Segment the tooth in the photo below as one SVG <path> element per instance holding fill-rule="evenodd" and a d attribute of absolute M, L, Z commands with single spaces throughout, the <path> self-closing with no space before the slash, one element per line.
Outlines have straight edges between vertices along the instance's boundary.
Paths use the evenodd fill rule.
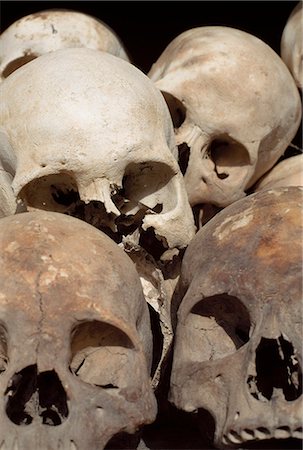
<path fill-rule="evenodd" d="M 278 429 L 274 430 L 274 438 L 278 439 L 282 439 L 289 438 L 291 433 L 290 434 L 290 429 L 287 427 L 283 427 L 279 428 L 276 428 Z"/>
<path fill-rule="evenodd" d="M 70 450 L 77 450 L 77 447 L 74 441 L 70 441 Z"/>
<path fill-rule="evenodd" d="M 245 429 L 241 431 L 241 435 L 242 439 L 247 441 L 249 440 L 253 440 L 255 439 L 254 432 L 253 430 Z"/>
<path fill-rule="evenodd" d="M 270 432 L 268 429 L 262 427 L 255 429 L 255 438 L 259 440 L 267 439 L 269 438 L 271 433 Z"/>
<path fill-rule="evenodd" d="M 241 437 L 238 433 L 234 431 L 230 431 L 227 436 L 227 440 L 228 438 L 232 443 L 237 444 L 244 442 L 243 441 Z"/>
<path fill-rule="evenodd" d="M 299 439 L 303 439 L 302 427 L 298 427 L 300 428 L 295 429 L 292 434 L 293 437 Z"/>
<path fill-rule="evenodd" d="M 238 420 L 240 414 L 238 413 L 240 412 L 236 412 L 234 417 L 234 421 Z"/>

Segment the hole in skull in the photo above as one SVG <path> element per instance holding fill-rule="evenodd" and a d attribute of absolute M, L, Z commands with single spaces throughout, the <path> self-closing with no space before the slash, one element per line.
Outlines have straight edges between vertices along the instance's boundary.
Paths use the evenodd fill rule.
<path fill-rule="evenodd" d="M 153 229 L 151 227 L 146 230 L 142 230 L 140 235 L 139 244 L 140 245 L 150 254 L 156 259 L 154 260 L 159 260 L 162 254 L 166 251 L 168 247 L 163 242 L 158 239 Z"/>
<path fill-rule="evenodd" d="M 247 381 L 251 395 L 257 399 L 263 401 L 269 400 L 276 395 L 283 395 L 286 401 L 293 401 L 302 395 L 302 373 L 298 361 L 298 355 L 290 342 L 281 336 L 277 339 L 268 339 L 262 338 L 256 352 L 256 376 L 249 376 Z"/>
<path fill-rule="evenodd" d="M 124 387 L 130 381 L 126 378 L 132 376 L 135 355 L 132 342 L 125 333 L 114 326 L 109 324 L 97 321 L 90 321 L 88 322 L 82 322 L 73 329 L 71 339 L 71 357 L 70 370 L 83 381 L 90 384 L 114 391 Z"/>
<path fill-rule="evenodd" d="M 58 187 L 54 185 L 51 185 L 51 188 L 52 196 L 55 201 L 56 202 L 61 205 L 68 206 L 79 201 L 80 201 L 79 193 L 78 192 L 71 189 L 61 190 L 60 186 Z"/>
<path fill-rule="evenodd" d="M 12 377 L 9 385 L 6 390 L 5 395 L 7 396 L 6 411 L 7 415 L 12 422 L 18 425 L 28 425 L 38 418 L 43 424 L 53 426 L 59 425 L 66 419 L 68 415 L 67 396 L 55 370 L 38 373 L 36 365 L 32 365 L 23 369 Z"/>
<path fill-rule="evenodd" d="M 221 358 L 233 353 L 249 341 L 250 320 L 249 314 L 246 308 L 238 298 L 230 296 L 225 293 L 221 294 L 206 298 L 198 302 L 192 309 L 186 320 L 186 328 L 188 337 L 192 350 L 192 354 L 201 361 L 214 360 Z"/>
<path fill-rule="evenodd" d="M 219 179 L 224 179 L 228 178 L 231 174 L 233 168 L 249 165 L 250 162 L 249 155 L 246 148 L 243 145 L 226 135 L 223 135 L 213 140 L 208 148 L 208 155 L 213 162 L 215 166 L 215 172 Z"/>
<path fill-rule="evenodd" d="M 186 143 L 183 143 L 178 146 L 178 161 L 179 165 L 182 175 L 185 175 L 188 165 L 190 153 L 190 149 Z"/>
<path fill-rule="evenodd" d="M 186 109 L 182 102 L 171 94 L 167 92 L 163 91 L 161 91 L 164 98 L 168 107 L 170 113 L 174 128 L 176 129 L 181 127 L 181 126 L 185 120 L 186 116 Z"/>
<path fill-rule="evenodd" d="M 10 62 L 5 68 L 2 73 L 3 78 L 6 78 L 16 70 L 22 66 L 33 60 L 37 58 L 37 56 L 33 54 L 29 54 L 29 53 L 23 56 L 16 59 Z"/>

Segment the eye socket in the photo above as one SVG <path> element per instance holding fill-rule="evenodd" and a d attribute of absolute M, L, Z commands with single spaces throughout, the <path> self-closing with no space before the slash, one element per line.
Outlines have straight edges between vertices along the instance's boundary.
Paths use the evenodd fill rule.
<path fill-rule="evenodd" d="M 28 53 L 23 56 L 16 59 L 10 62 L 5 68 L 2 73 L 3 78 L 6 78 L 16 70 L 31 61 L 37 58 L 37 55 L 32 54 Z"/>
<path fill-rule="evenodd" d="M 186 328 L 187 336 L 190 341 L 191 351 L 200 361 L 208 361 L 220 359 L 233 353 L 244 345 L 249 339 L 250 321 L 249 314 L 246 308 L 240 300 L 227 294 L 223 294 L 217 295 L 203 299 L 194 306 L 186 320 Z"/>
<path fill-rule="evenodd" d="M 225 179 L 229 177 L 232 173 L 233 169 L 243 166 L 246 166 L 250 164 L 250 160 L 249 155 L 246 148 L 242 144 L 231 138 L 227 135 L 223 135 L 213 140 L 208 148 L 208 155 L 215 165 L 215 171 L 219 179 Z"/>
<path fill-rule="evenodd" d="M 175 187 L 171 182 L 171 181 L 175 174 L 172 168 L 165 164 L 158 162 L 149 161 L 136 164 L 134 163 L 130 164 L 126 167 L 123 179 L 123 193 L 127 201 L 121 210 L 124 214 L 139 204 L 143 205 L 156 213 L 167 212 L 163 210 L 172 197 L 176 203 L 175 195 L 170 195 L 175 191 Z M 169 209 L 172 209 L 172 205 L 169 205 Z"/>
<path fill-rule="evenodd" d="M 117 328 L 109 324 L 97 321 L 82 322 L 72 331 L 71 342 L 71 355 L 70 370 L 84 382 L 107 389 L 112 389 L 117 390 L 124 387 L 128 383 L 127 374 L 131 377 L 133 372 L 135 352 L 133 351 L 134 347 L 127 335 Z"/>
<path fill-rule="evenodd" d="M 62 173 L 44 176 L 36 179 L 27 184 L 21 191 L 20 196 L 26 203 L 28 206 L 40 209 L 61 212 L 65 212 L 72 205 L 80 202 L 80 199 L 76 183 L 71 175 L 66 172 L 60 172 Z"/>
<path fill-rule="evenodd" d="M 168 107 L 172 120 L 174 128 L 176 129 L 180 128 L 184 121 L 185 121 L 186 115 L 186 109 L 182 102 L 171 94 L 167 92 L 163 91 L 161 91 L 164 98 Z"/>

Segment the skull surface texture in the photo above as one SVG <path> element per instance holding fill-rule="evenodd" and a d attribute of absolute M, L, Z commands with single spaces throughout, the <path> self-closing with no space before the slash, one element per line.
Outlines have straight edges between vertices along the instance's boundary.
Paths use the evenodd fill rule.
<path fill-rule="evenodd" d="M 134 242 L 148 247 L 155 233 L 157 240 L 157 259 L 172 257 L 175 251 L 186 247 L 195 232 L 193 216 L 187 197 L 182 175 L 176 160 L 176 149 L 173 128 L 169 112 L 161 94 L 146 75 L 130 63 L 107 53 L 84 48 L 59 50 L 43 55 L 18 69 L 0 85 L 1 106 L 0 115 L 0 158 L 7 177 L 13 177 L 12 186 L 14 197 L 22 200 L 28 208 L 51 210 L 76 216 L 106 231 L 119 243 L 126 236 Z"/>
<path fill-rule="evenodd" d="M 257 182 L 254 188 L 254 193 L 261 190 L 279 187 L 294 186 L 303 186 L 303 154 L 299 154 L 294 156 L 287 158 L 283 160 L 276 165 Z"/>
<path fill-rule="evenodd" d="M 189 199 L 191 205 L 212 204 L 225 207 L 245 195 L 245 191 L 275 164 L 295 135 L 300 123 L 301 113 L 301 104 L 298 90 L 292 77 L 280 57 L 265 43 L 256 37 L 240 30 L 219 26 L 209 26 L 190 29 L 176 37 L 167 47 L 152 67 L 148 75 L 162 92 L 168 103 L 175 126 L 176 137 L 179 148 L 179 164 L 183 172 Z"/>
<path fill-rule="evenodd" d="M 156 404 L 149 377 L 152 353 L 152 340 L 148 310 L 138 275 L 130 258 L 105 234 L 79 219 L 52 212 L 40 211 L 23 213 L 0 219 L 0 318 L 1 328 L 0 357 L 1 365 L 0 384 L 1 388 L 0 447 L 6 449 L 38 450 L 43 449 L 101 449 L 114 434 L 121 432 L 134 433 L 138 427 L 155 419 L 156 413 Z"/>
<path fill-rule="evenodd" d="M 281 57 L 289 69 L 293 76 L 298 87 L 301 89 L 303 88 L 303 4 L 301 0 L 294 9 L 288 19 L 282 34 L 281 43 Z"/>
<path fill-rule="evenodd" d="M 298 186 L 258 192 L 238 201 L 222 210 L 199 231 L 188 247 L 183 260 L 178 295 L 182 301 L 179 308 L 171 381 L 170 399 L 181 410 L 202 412 L 206 410 L 214 417 L 216 425 L 214 440 L 217 447 L 266 448 L 279 448 L 278 439 L 286 439 L 283 448 L 297 448 L 295 439 L 302 438 L 302 219 L 303 190 Z"/>
<path fill-rule="evenodd" d="M 101 21 L 89 15 L 71 10 L 58 10 L 54 9 L 34 13 L 21 18 L 9 26 L 0 36 L 0 79 L 4 79 L 21 66 L 43 54 L 63 48 L 85 47 L 98 50 L 105 51 L 123 59 L 129 60 L 125 49 L 120 39 L 110 27 Z"/>

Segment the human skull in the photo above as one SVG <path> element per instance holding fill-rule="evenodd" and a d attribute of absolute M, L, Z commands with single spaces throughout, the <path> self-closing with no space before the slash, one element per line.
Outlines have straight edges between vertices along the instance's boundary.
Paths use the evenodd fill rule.
<path fill-rule="evenodd" d="M 181 303 L 179 308 L 171 380 L 170 400 L 179 408 L 188 411 L 208 411 L 216 421 L 215 442 L 216 447 L 268 448 L 263 440 L 297 438 L 302 438 L 302 313 L 302 211 L 303 189 L 297 186 L 264 191 L 247 196 L 222 210 L 201 229 L 189 245 L 183 259 L 177 298 Z M 251 447 L 248 441 L 261 440 L 261 446 Z M 291 448 L 290 441 L 286 440 L 283 448 Z"/>
<path fill-rule="evenodd" d="M 138 275 L 130 258 L 105 234 L 79 219 L 52 212 L 38 211 L 19 214 L 0 219 L 0 320 L 1 326 L 0 357 L 1 365 L 0 384 L 1 388 L 0 447 L 6 449 L 102 449 L 112 436 L 121 432 L 134 433 L 138 427 L 155 419 L 157 407 L 149 376 L 152 354 L 152 340 L 149 315 Z"/>
<path fill-rule="evenodd" d="M 157 259 L 172 259 L 178 250 L 186 247 L 195 232 L 194 220 L 187 196 L 182 176 L 176 158 L 176 149 L 172 122 L 163 97 L 146 75 L 130 63 L 107 53 L 84 48 L 59 50 L 41 56 L 17 70 L 0 85 L 1 104 L 0 109 L 0 160 L 9 177 L 13 178 L 11 195 L 22 200 L 28 209 L 45 209 L 77 216 L 105 231 L 119 243 L 127 237 L 135 246 L 139 243 L 144 247 L 155 246 Z"/>
<path fill-rule="evenodd" d="M 281 43 L 281 57 L 289 69 L 299 89 L 303 89 L 303 5 L 302 1 L 299 1 L 295 8 L 294 8 L 287 21 L 282 34 Z"/>
<path fill-rule="evenodd" d="M 176 138 L 179 149 L 179 163 L 184 176 L 189 199 L 191 205 L 212 204 L 220 207 L 224 207 L 246 195 L 245 191 L 276 163 L 295 135 L 300 123 L 301 115 L 301 105 L 299 93 L 292 77 L 280 57 L 265 43 L 256 37 L 240 30 L 221 26 L 208 26 L 190 29 L 176 37 L 167 47 L 149 71 L 148 75 L 162 92 L 170 108 L 175 127 Z"/>
<path fill-rule="evenodd" d="M 4 79 L 21 66 L 43 54 L 63 48 L 85 47 L 108 52 L 125 60 L 130 60 L 120 39 L 112 29 L 102 21 L 83 13 L 71 10 L 56 9 L 37 12 L 23 17 L 11 24 L 0 36 L 0 80 Z"/>
<path fill-rule="evenodd" d="M 254 188 L 254 192 L 257 192 L 261 190 L 274 188 L 278 187 L 295 186 L 303 186 L 303 154 L 297 154 L 297 155 L 287 158 L 283 160 L 276 165 L 257 182 Z"/>

